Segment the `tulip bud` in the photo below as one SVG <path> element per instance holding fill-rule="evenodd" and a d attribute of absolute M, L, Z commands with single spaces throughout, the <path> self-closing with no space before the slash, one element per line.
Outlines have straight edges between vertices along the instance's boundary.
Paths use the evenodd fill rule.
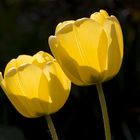
<path fill-rule="evenodd" d="M 49 36 L 49 42 L 50 48 L 53 54 L 62 68 L 63 70 L 72 82 L 77 85 L 90 85 L 103 82 L 108 80 L 115 76 L 118 72 L 122 63 L 123 55 L 123 40 L 121 28 L 119 23 L 115 16 L 109 16 L 107 12 L 103 10 L 100 10 L 100 12 L 93 13 L 90 18 L 85 18 L 79 19 L 75 21 L 66 21 L 57 25 L 56 29 L 55 36 Z"/>
<path fill-rule="evenodd" d="M 17 59 L 12 59 L 7 65 L 5 69 L 4 75 L 3 79 L 1 72 L 0 75 L 0 84 L 2 88 L 11 102 L 17 110 L 19 112 L 24 116 L 29 118 L 38 117 L 44 115 L 48 115 L 57 111 L 63 106 L 67 99 L 69 95 L 70 89 L 71 84 L 69 79 L 66 76 L 55 59 L 50 55 L 49 54 L 42 51 L 39 52 L 33 56 L 25 55 L 21 55 L 16 58 Z"/>

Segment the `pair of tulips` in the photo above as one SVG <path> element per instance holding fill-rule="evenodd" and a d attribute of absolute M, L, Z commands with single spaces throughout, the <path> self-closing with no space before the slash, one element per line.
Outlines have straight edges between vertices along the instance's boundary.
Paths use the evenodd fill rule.
<path fill-rule="evenodd" d="M 89 18 L 85 18 L 79 19 L 75 21 L 72 20 L 61 23 L 56 27 L 55 36 L 49 36 L 49 42 L 50 48 L 54 56 L 54 57 L 45 52 L 41 51 L 36 54 L 32 56 L 26 55 L 21 55 L 15 59 L 12 59 L 7 65 L 4 74 L 4 79 L 1 73 L 0 76 L 0 83 L 2 88 L 11 102 L 14 106 L 23 116 L 32 118 L 37 117 L 44 115 L 48 115 L 56 112 L 63 106 L 68 98 L 70 92 L 71 86 L 71 82 L 77 85 L 83 86 L 101 83 L 110 79 L 115 76 L 118 72 L 120 68 L 122 62 L 123 54 L 123 41 L 121 28 L 119 23 L 115 16 L 109 16 L 107 12 L 103 10 L 101 10 L 93 14 Z"/>

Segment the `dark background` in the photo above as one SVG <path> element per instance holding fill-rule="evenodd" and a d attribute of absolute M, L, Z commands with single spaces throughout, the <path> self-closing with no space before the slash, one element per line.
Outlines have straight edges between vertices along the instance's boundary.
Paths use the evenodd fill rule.
<path fill-rule="evenodd" d="M 6 65 L 11 59 L 16 57 L 20 54 L 25 54 L 32 55 L 41 50 L 48 52 L 50 52 L 48 44 L 48 37 L 54 33 L 55 28 L 58 23 L 66 20 L 88 17 L 94 12 L 104 9 L 111 15 L 111 14 L 116 16 L 120 22 L 124 37 L 124 57 L 121 69 L 117 76 L 111 80 L 103 84 L 103 86 L 106 98 L 108 109 L 112 134 L 112 140 L 140 140 L 140 1 L 138 0 L 64 0 L 1 0 L 0 3 L 0 71 L 3 72 Z M 100 107 L 97 92 L 95 86 L 83 87 L 72 85 L 71 93 L 67 102 L 63 108 L 52 116 L 60 140 L 104 140 L 104 132 Z M 25 118 L 16 111 L 1 89 L 0 92 L 0 140 L 51 140 L 51 139 L 46 122 L 44 118 L 31 119 Z"/>

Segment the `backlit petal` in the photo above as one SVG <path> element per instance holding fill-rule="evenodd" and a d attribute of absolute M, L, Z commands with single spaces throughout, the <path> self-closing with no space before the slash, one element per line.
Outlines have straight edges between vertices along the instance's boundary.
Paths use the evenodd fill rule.
<path fill-rule="evenodd" d="M 41 69 L 33 65 L 27 65 L 29 66 L 25 66 L 25 68 L 19 69 L 16 73 L 8 74 L 5 76 L 5 80 L 7 85 L 7 87 L 9 90 L 13 95 L 13 96 L 17 96 L 17 97 L 22 104 L 26 105 L 26 111 L 27 109 L 29 113 L 34 115 L 31 116 L 36 116 L 37 113 L 42 113 L 43 111 L 39 103 L 39 100 L 43 100 L 45 102 L 51 102 L 51 100 L 48 89 L 47 84 L 48 82 L 46 78 Z M 32 102 L 33 97 L 34 98 L 38 98 L 38 102 Z"/>
<path fill-rule="evenodd" d="M 30 117 L 33 115 L 31 113 L 27 111 L 25 105 L 24 107 L 25 102 L 20 101 L 19 97 L 18 96 L 14 96 L 8 89 L 6 86 L 6 83 L 2 76 L 1 72 L 0 75 L 0 84 L 3 90 L 8 98 L 11 102 L 18 112 L 21 112 L 19 113 L 26 117 Z"/>
<path fill-rule="evenodd" d="M 104 75 L 104 71 L 107 69 L 108 61 L 108 42 L 106 34 L 104 30 L 103 30 L 101 34 L 99 43 L 98 48 L 98 57 L 101 70 L 101 77 L 105 76 Z"/>
<path fill-rule="evenodd" d="M 47 78 L 49 75 L 49 80 L 50 78 L 48 85 L 50 91 L 50 95 L 52 100 L 52 103 L 48 104 L 47 110 L 48 108 L 48 113 L 53 113 L 59 110 L 65 103 L 68 98 L 70 91 L 71 82 L 70 81 L 66 76 L 62 70 L 59 65 L 55 60 L 54 62 L 50 63 L 44 68 L 44 72 Z"/>
<path fill-rule="evenodd" d="M 8 70 L 12 68 L 16 68 L 16 59 L 12 59 L 7 65 L 4 72 L 4 77 L 5 75 L 8 71 Z"/>
<path fill-rule="evenodd" d="M 110 19 L 114 22 L 116 34 L 117 34 L 117 38 L 119 46 L 121 57 L 122 59 L 123 55 L 123 37 L 121 27 L 119 23 L 119 22 L 115 16 L 111 16 L 111 18 Z"/>
<path fill-rule="evenodd" d="M 99 72 L 100 70 L 100 68 L 98 60 L 97 51 L 99 40 L 100 35 L 102 30 L 102 27 L 97 23 L 90 19 L 83 19 L 77 21 L 73 24 L 69 25 L 70 26 L 66 28 L 57 34 L 57 39 L 58 39 L 60 44 L 70 56 L 81 66 L 86 66 L 94 68 L 95 70 Z"/>
<path fill-rule="evenodd" d="M 104 10 L 100 10 L 100 12 L 105 18 L 109 17 L 108 13 Z"/>
<path fill-rule="evenodd" d="M 118 72 L 120 68 L 122 61 L 120 50 L 118 49 L 119 47 L 118 39 L 117 39 L 118 37 L 116 32 L 114 23 L 109 19 L 106 19 L 104 26 L 104 29 L 106 33 L 108 40 L 108 63 L 107 70 L 105 75 L 105 79 L 108 79 L 116 75 Z"/>
<path fill-rule="evenodd" d="M 32 63 L 33 59 L 31 56 L 27 55 L 20 55 L 20 57 L 19 55 L 17 59 L 12 59 L 7 65 L 4 72 L 4 75 L 7 73 L 9 69 L 18 67 L 19 66 L 26 63 L 27 65 L 27 63 L 30 64 Z"/>
<path fill-rule="evenodd" d="M 102 25 L 104 24 L 105 17 L 104 16 L 104 15 L 99 12 L 97 12 L 93 13 L 90 17 L 91 19 L 97 22 Z"/>
<path fill-rule="evenodd" d="M 42 51 L 41 51 L 37 53 L 33 56 L 34 60 L 32 63 L 32 64 L 37 66 L 41 68 L 42 70 L 44 68 L 44 64 L 45 66 L 48 62 L 49 63 L 55 59 L 50 55 L 49 54 Z"/>
<path fill-rule="evenodd" d="M 42 100 L 49 102 L 51 102 L 51 98 L 50 98 L 48 89 L 47 85 L 48 81 L 45 76 L 42 70 L 42 69 L 39 68 L 33 65 L 28 65 L 30 66 L 25 67 L 25 69 L 21 71 L 19 71 L 20 77 L 20 79 L 27 94 L 29 98 L 38 97 L 38 94 L 41 94 L 40 97 Z"/>
<path fill-rule="evenodd" d="M 52 52 L 57 60 L 61 66 L 63 70 L 66 74 L 71 80 L 73 82 L 77 84 L 78 85 L 83 85 L 83 81 L 81 81 L 81 78 L 77 69 L 77 65 L 78 66 L 74 61 L 69 55 L 60 45 L 59 43 L 58 45 L 57 38 L 54 36 L 50 36 L 49 39 L 49 44 Z"/>
<path fill-rule="evenodd" d="M 74 20 L 70 20 L 68 21 L 60 22 L 56 27 L 55 33 L 56 33 L 60 30 L 66 25 L 74 22 Z"/>
<path fill-rule="evenodd" d="M 17 66 L 17 67 L 21 65 L 26 63 L 31 64 L 33 60 L 33 57 L 28 55 L 19 55 L 16 60 Z"/>

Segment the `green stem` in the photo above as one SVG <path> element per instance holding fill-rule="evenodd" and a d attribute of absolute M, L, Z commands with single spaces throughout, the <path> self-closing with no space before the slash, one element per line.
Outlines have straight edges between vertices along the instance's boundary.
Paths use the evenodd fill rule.
<path fill-rule="evenodd" d="M 98 93 L 100 103 L 103 117 L 104 128 L 105 132 L 105 136 L 106 140 L 111 140 L 111 136 L 110 127 L 108 114 L 107 109 L 105 98 L 104 93 L 102 87 L 102 85 L 100 84 L 96 84 L 96 86 Z"/>
<path fill-rule="evenodd" d="M 49 115 L 45 117 L 47 121 L 48 127 L 50 131 L 52 139 L 53 140 L 58 140 L 58 138 L 54 125 L 50 115 Z"/>

